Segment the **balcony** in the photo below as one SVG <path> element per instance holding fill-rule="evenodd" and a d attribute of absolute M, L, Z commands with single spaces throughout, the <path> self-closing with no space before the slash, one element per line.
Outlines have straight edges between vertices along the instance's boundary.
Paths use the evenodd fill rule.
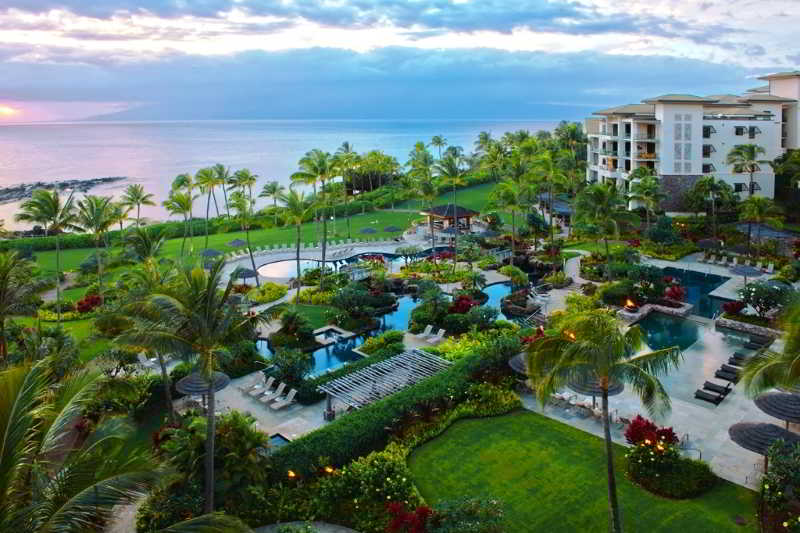
<path fill-rule="evenodd" d="M 654 160 L 652 161 L 658 160 L 658 157 L 656 153 L 652 152 L 640 152 L 635 155 L 635 159 L 642 160 Z"/>
<path fill-rule="evenodd" d="M 648 132 L 638 132 L 633 135 L 633 140 L 642 141 L 648 141 L 655 142 L 657 139 L 655 132 L 650 133 Z"/>
<path fill-rule="evenodd" d="M 712 157 L 712 154 L 716 152 L 715 146 L 711 145 L 703 145 L 702 151 L 702 155 L 705 159 L 706 158 Z"/>

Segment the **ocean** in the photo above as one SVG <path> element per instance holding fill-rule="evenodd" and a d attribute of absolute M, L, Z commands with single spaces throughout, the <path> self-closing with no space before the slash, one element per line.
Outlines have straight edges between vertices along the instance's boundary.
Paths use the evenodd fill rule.
<path fill-rule="evenodd" d="M 140 183 L 155 196 L 159 205 L 142 208 L 142 215 L 154 219 L 164 219 L 168 216 L 159 203 L 166 197 L 173 177 L 221 162 L 233 169 L 248 168 L 260 177 L 259 184 L 273 180 L 288 184 L 291 173 L 297 170 L 297 161 L 308 151 L 315 148 L 333 152 L 346 140 L 360 153 L 377 148 L 405 163 L 414 143 L 421 140 L 428 143 L 433 135 L 443 135 L 450 145 L 460 145 L 469 153 L 479 131 L 490 131 L 495 138 L 507 131 L 553 129 L 557 123 L 550 121 L 523 120 L 254 120 L 249 121 L 92 122 L 50 123 L 0 126 L 0 186 L 29 182 L 95 178 L 109 176 L 127 176 L 129 180 L 94 188 L 90 194 L 119 195 L 128 183 Z M 19 204 L 0 204 L 0 219 L 4 219 L 8 229 L 21 227 L 12 221 Z M 195 216 L 204 216 L 204 202 L 197 202 Z M 261 199 L 258 205 L 266 205 L 268 201 Z"/>

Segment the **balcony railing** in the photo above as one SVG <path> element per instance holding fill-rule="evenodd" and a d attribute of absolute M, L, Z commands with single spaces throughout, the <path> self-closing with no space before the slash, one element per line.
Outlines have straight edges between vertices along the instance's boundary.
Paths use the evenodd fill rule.
<path fill-rule="evenodd" d="M 656 134 L 654 133 L 638 132 L 634 134 L 633 139 L 635 140 L 642 141 L 646 141 L 648 140 L 653 141 L 657 140 Z"/>
<path fill-rule="evenodd" d="M 635 158 L 637 159 L 650 160 L 657 160 L 658 158 L 657 154 L 655 153 L 645 152 L 641 152 L 636 154 Z"/>

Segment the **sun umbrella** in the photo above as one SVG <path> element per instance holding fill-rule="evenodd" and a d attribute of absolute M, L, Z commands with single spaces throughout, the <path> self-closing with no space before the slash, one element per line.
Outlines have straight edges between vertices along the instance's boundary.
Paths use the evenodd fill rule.
<path fill-rule="evenodd" d="M 202 256 L 207 257 L 215 257 L 223 255 L 220 251 L 213 249 L 205 249 L 201 254 Z"/>
<path fill-rule="evenodd" d="M 729 429 L 729 435 L 732 441 L 744 448 L 765 457 L 765 472 L 767 468 L 767 453 L 772 444 L 779 440 L 783 440 L 787 444 L 792 444 L 800 442 L 800 435 L 788 431 L 776 425 L 767 423 L 749 423 L 743 422 L 732 425 Z"/>
<path fill-rule="evenodd" d="M 238 279 L 253 278 L 257 276 L 257 272 L 251 269 L 243 268 L 238 268 L 233 272 L 232 276 L 234 279 Z"/>
<path fill-rule="evenodd" d="M 599 384 L 596 380 L 576 380 L 568 383 L 567 386 L 576 393 L 588 396 L 592 396 L 594 408 L 596 405 L 596 396 L 601 396 L 603 391 Z M 625 386 L 621 382 L 611 381 L 608 388 L 608 396 L 614 396 L 623 392 Z"/>
<path fill-rule="evenodd" d="M 373 234 L 377 232 L 377 230 L 373 228 L 369 227 L 367 227 L 360 230 L 360 233 L 365 234 Z"/>
<path fill-rule="evenodd" d="M 721 241 L 717 239 L 709 238 L 707 239 L 702 239 L 698 240 L 696 244 L 700 248 L 704 250 L 708 250 L 712 249 L 715 250 L 719 250 L 722 246 Z"/>
<path fill-rule="evenodd" d="M 512 370 L 520 374 L 528 376 L 527 363 L 524 353 L 520 353 L 508 360 L 508 363 Z"/>
<path fill-rule="evenodd" d="M 788 423 L 800 423 L 800 395 L 780 392 L 770 392 L 758 396 L 754 401 L 757 407 L 767 414 L 786 422 L 786 429 L 788 430 Z"/>
<path fill-rule="evenodd" d="M 403 231 L 402 228 L 395 226 L 386 226 L 383 231 L 386 232 L 398 232 Z"/>
<path fill-rule="evenodd" d="M 240 239 L 234 239 L 228 243 L 228 246 L 235 247 L 239 247 L 244 246 L 248 243 L 244 240 Z"/>
<path fill-rule="evenodd" d="M 200 372 L 193 372 L 178 381 L 175 386 L 176 390 L 186 395 L 205 395 L 209 393 L 211 386 L 215 392 L 222 390 L 230 383 L 230 378 L 224 373 L 215 371 L 213 374 L 211 385 Z"/>
<path fill-rule="evenodd" d="M 747 283 L 747 277 L 758 277 L 764 274 L 760 269 L 755 267 L 747 265 L 738 265 L 728 269 L 733 273 L 739 275 L 744 276 L 744 280 L 745 286 Z"/>

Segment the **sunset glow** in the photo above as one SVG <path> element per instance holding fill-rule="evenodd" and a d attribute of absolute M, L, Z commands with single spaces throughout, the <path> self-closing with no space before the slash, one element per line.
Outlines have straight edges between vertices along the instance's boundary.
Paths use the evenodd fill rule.
<path fill-rule="evenodd" d="M 10 106 L 0 104 L 0 117 L 8 117 L 18 115 L 20 111 Z"/>

